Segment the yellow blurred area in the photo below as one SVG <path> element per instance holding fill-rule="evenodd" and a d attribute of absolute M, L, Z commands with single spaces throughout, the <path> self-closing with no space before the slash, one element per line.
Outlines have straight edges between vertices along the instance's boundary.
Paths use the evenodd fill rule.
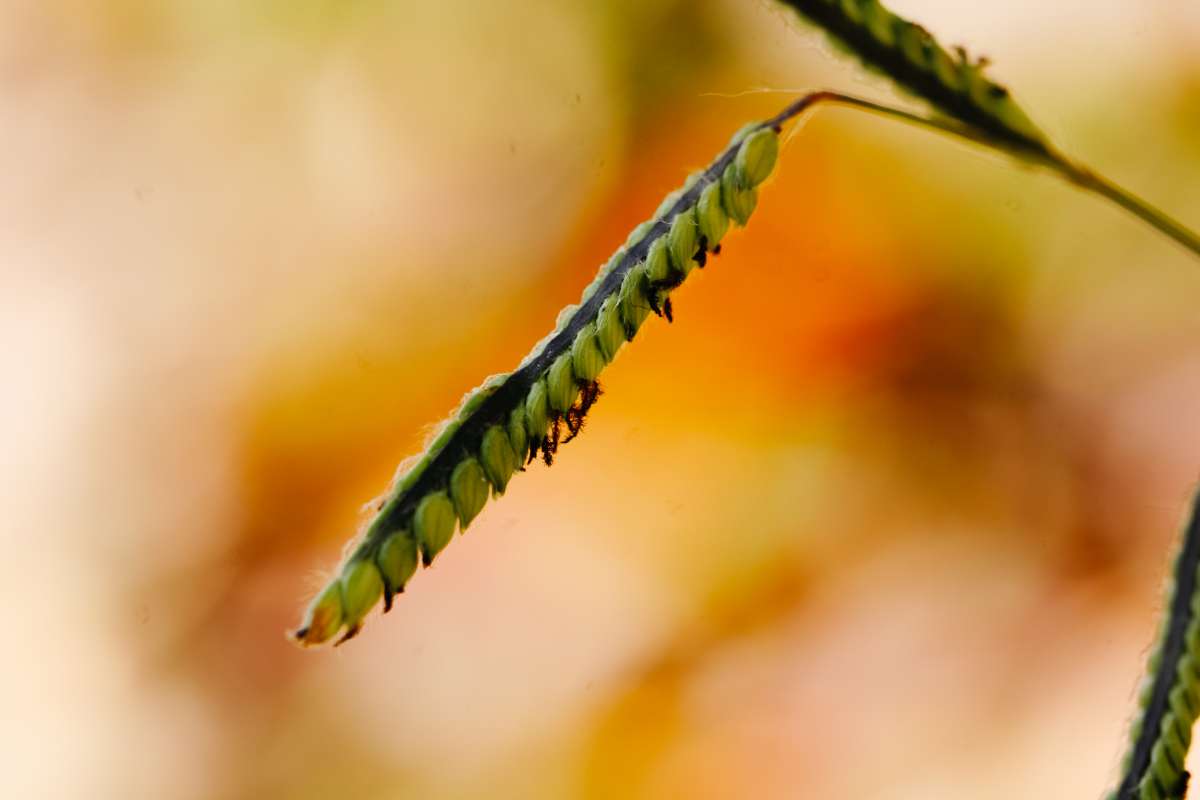
<path fill-rule="evenodd" d="M 847 110 L 820 110 L 790 135 L 754 218 L 675 297 L 676 323 L 652 319 L 601 378 L 605 394 L 551 469 L 533 464 L 362 636 L 338 650 L 300 651 L 283 634 L 395 469 L 469 388 L 517 363 L 633 228 L 746 121 L 770 115 L 803 88 L 828 87 L 894 100 L 892 91 L 766 0 L 551 2 L 13 0 L 0 11 L 0 336 L 5 647 L 0 662 L 0 795 L 6 798 L 981 798 L 1101 796 L 1117 768 L 1178 520 L 1200 465 L 1200 268 L 1178 248 L 1100 201 L 974 148 Z M 993 70 L 1065 149 L 1195 225 L 1200 219 L 1200 14 L 1173 2 L 991 5 L 911 0 L 893 6 L 997 62 Z"/>

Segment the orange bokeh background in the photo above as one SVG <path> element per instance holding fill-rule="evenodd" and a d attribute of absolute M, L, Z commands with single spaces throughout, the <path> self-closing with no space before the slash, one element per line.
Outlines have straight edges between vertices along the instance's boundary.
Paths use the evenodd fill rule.
<path fill-rule="evenodd" d="M 653 319 L 601 378 L 605 394 L 551 470 L 535 464 L 349 645 L 304 653 L 283 635 L 395 469 L 469 388 L 517 363 L 634 227 L 748 120 L 769 116 L 803 88 L 828 87 L 908 103 L 770 2 L 461 3 L 17 0 L 0 10 L 0 250 L 6 558 L 0 583 L 8 640 L 0 661 L 0 796 L 17 798 L 918 798 L 1100 797 L 1114 775 L 1157 613 L 1175 528 L 1200 466 L 1200 271 L 1183 251 L 1104 203 L 987 152 L 845 109 L 820 110 L 790 134 L 753 220 L 675 295 L 676 323 Z M 980 53 L 1063 148 L 1193 223 L 1200 224 L 1200 14 L 1167 2 L 1089 4 L 1088 13 L 1026 2 L 982 5 L 912 0 L 894 6 Z"/>

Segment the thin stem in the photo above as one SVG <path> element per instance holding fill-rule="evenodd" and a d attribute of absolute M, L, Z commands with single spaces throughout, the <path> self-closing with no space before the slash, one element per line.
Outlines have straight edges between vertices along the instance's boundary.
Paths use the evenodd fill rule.
<path fill-rule="evenodd" d="M 1000 147 L 984 136 L 965 126 L 955 122 L 923 116 L 897 107 L 890 106 L 848 94 L 831 91 L 819 91 L 804 95 L 768 123 L 772 123 L 795 116 L 807 108 L 823 102 L 846 106 L 892 118 L 969 140 L 992 147 Z"/>
<path fill-rule="evenodd" d="M 1139 197 L 1086 168 L 1073 164 L 1062 157 L 1053 167 L 1065 178 L 1079 187 L 1104 197 L 1137 216 L 1164 234 L 1173 239 L 1196 255 L 1200 256 L 1200 236 L 1164 212 Z"/>
<path fill-rule="evenodd" d="M 1101 196 L 1135 215 L 1189 250 L 1195 255 L 1200 256 L 1200 235 L 1146 201 L 1094 172 L 1072 162 L 1064 156 L 1055 152 L 1044 153 L 1015 148 L 1008 143 L 998 141 L 983 132 L 952 121 L 923 116 L 898 108 L 837 92 L 822 91 L 805 95 L 781 114 L 780 118 L 789 118 L 818 103 L 826 102 L 859 109 L 960 138 L 1050 169 L 1077 187 Z"/>

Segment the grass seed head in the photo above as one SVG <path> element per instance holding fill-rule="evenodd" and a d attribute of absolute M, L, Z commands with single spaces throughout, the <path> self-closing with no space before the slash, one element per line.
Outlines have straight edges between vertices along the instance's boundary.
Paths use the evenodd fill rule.
<path fill-rule="evenodd" d="M 895 14 L 877 0 L 780 0 L 826 32 L 835 44 L 856 56 L 866 67 L 889 77 L 897 86 L 926 101 L 943 114 L 972 128 L 1015 151 L 1042 161 L 1052 158 L 1052 151 L 1045 136 L 1008 94 L 1006 89 L 983 75 L 984 60 L 972 63 L 960 52 L 956 59 L 922 27 Z"/>
<path fill-rule="evenodd" d="M 581 432 L 588 414 L 601 392 L 596 377 L 653 312 L 672 320 L 670 291 L 679 285 L 690 270 L 703 263 L 709 247 L 716 250 L 731 220 L 744 225 L 757 200 L 753 184 L 767 176 L 775 160 L 775 130 L 806 107 L 797 100 L 768 122 L 745 125 L 707 169 L 694 173 L 663 201 L 654 219 L 638 225 L 585 289 L 579 302 L 561 309 L 554 329 L 513 372 L 494 375 L 464 397 L 457 411 L 438 430 L 420 456 L 407 462 L 392 484 L 339 579 L 326 587 L 307 609 L 304 624 L 293 636 L 303 644 L 323 644 L 345 627 L 344 640 L 354 635 L 381 594 L 388 609 L 396 593 L 403 591 L 421 561 L 427 567 L 451 540 L 456 526 L 465 529 L 480 512 L 489 495 L 502 494 L 513 474 L 538 453 L 549 466 L 560 446 Z"/>

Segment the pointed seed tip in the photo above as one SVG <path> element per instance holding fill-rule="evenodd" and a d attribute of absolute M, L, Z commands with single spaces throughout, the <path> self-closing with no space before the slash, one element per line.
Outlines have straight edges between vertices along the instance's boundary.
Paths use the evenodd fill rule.
<path fill-rule="evenodd" d="M 339 647 L 344 643 L 356 637 L 362 628 L 361 624 L 357 624 L 347 629 L 345 633 L 333 644 L 333 647 Z"/>

